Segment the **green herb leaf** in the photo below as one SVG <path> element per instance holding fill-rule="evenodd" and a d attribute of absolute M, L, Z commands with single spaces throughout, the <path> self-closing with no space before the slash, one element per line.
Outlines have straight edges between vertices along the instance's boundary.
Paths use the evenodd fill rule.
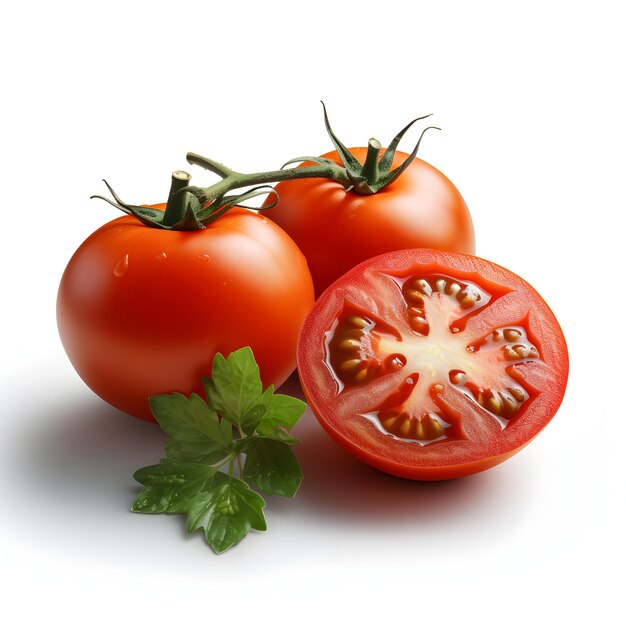
<path fill-rule="evenodd" d="M 246 459 L 242 474 L 242 478 L 255 483 L 259 489 L 268 495 L 278 495 L 286 497 L 293 497 L 300 486 L 303 476 L 300 466 L 289 444 L 284 442 L 265 438 L 252 440 L 245 446 Z"/>
<path fill-rule="evenodd" d="M 257 405 L 262 394 L 262 385 L 258 366 L 255 361 L 251 349 L 247 347 L 231 353 L 226 360 L 220 353 L 216 354 L 214 359 L 211 379 L 203 377 L 203 383 L 209 404 L 221 417 L 236 426 L 241 426 L 244 421 L 251 420 L 247 415 L 250 411 L 259 411 Z"/>
<path fill-rule="evenodd" d="M 142 468 L 133 474 L 136 481 L 145 486 L 136 499 L 132 507 L 132 512 L 153 513 L 185 513 L 191 500 L 208 485 L 217 471 L 213 468 L 202 464 L 182 463 L 167 458 L 161 460 L 160 464 Z"/>
<path fill-rule="evenodd" d="M 214 464 L 224 460 L 229 455 L 233 437 L 231 424 L 218 418 L 217 413 L 204 402 L 196 393 L 187 398 L 178 392 L 173 394 L 153 396 L 149 400 L 151 410 L 163 430 L 172 436 L 166 443 L 165 448 L 168 457 L 186 462 Z"/>
<path fill-rule="evenodd" d="M 259 425 L 259 428 L 257 428 L 256 433 L 259 437 L 266 439 L 270 439 L 292 445 L 296 445 L 302 443 L 296 438 L 295 438 L 283 429 L 270 426 Z"/>
<path fill-rule="evenodd" d="M 256 434 L 262 437 L 284 442 L 292 445 L 300 443 L 299 440 L 291 436 L 288 432 L 297 422 L 306 408 L 306 404 L 298 399 L 293 397 L 281 394 L 275 394 L 272 385 L 266 389 L 263 395 L 264 414 L 255 426 Z"/>
<path fill-rule="evenodd" d="M 265 494 L 293 497 L 302 481 L 302 471 L 290 446 L 300 442 L 289 434 L 306 407 L 300 400 L 274 392 L 272 385 L 263 392 L 259 369 L 249 348 L 243 348 L 225 358 L 219 354 L 215 356 L 211 378 L 202 379 L 208 401 L 193 393 L 189 398 L 179 393 L 154 396 L 149 399 L 151 410 L 163 430 L 171 436 L 165 443 L 166 458 L 158 464 L 140 469 L 134 475 L 136 480 L 144 486 L 132 506 L 132 511 L 146 513 L 187 513 L 189 533 L 203 528 L 207 542 L 218 554 L 237 544 L 253 529 L 265 530 L 264 499 L 243 481 L 253 482 Z M 240 480 L 233 475 L 237 467 L 240 472 Z M 245 453 L 246 458 L 242 469 L 242 457 Z"/>
<path fill-rule="evenodd" d="M 280 427 L 289 430 L 296 424 L 305 410 L 307 405 L 299 399 L 283 394 L 275 394 L 272 385 L 266 389 L 264 395 L 266 411 L 260 421 L 259 426 L 264 428 L 271 427 Z"/>
<path fill-rule="evenodd" d="M 212 481 L 210 488 L 197 494 L 190 503 L 188 510 L 188 532 L 192 533 L 200 528 L 204 530 L 206 540 L 216 553 L 221 553 L 240 542 L 253 528 L 261 531 L 266 530 L 266 523 L 263 513 L 265 502 L 261 496 L 250 489 L 245 482 L 218 472 Z"/>

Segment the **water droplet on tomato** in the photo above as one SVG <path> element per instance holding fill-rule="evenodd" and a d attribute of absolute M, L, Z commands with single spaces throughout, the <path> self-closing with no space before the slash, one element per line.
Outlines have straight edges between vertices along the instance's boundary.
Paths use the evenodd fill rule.
<path fill-rule="evenodd" d="M 128 272 L 129 259 L 129 255 L 127 254 L 118 260 L 114 267 L 113 272 L 115 276 L 120 277 L 124 276 Z"/>

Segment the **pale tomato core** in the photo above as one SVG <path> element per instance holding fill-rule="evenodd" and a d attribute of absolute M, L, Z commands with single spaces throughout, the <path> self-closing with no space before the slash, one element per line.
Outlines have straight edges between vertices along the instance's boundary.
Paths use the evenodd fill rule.
<path fill-rule="evenodd" d="M 372 406 L 365 395 L 359 415 L 390 436 L 413 442 L 423 446 L 448 439 L 463 439 L 462 420 L 456 411 L 442 400 L 442 392 L 446 386 L 453 386 L 481 407 L 486 420 L 494 419 L 503 430 L 518 415 L 530 396 L 523 384 L 511 377 L 507 369 L 514 363 L 540 361 L 538 350 L 530 341 L 524 327 L 514 324 L 492 330 L 487 336 L 466 332 L 465 320 L 490 303 L 495 297 L 471 281 L 460 281 L 444 275 L 414 275 L 403 277 L 381 274 L 380 280 L 391 281 L 401 293 L 406 327 L 392 328 L 382 320 L 377 320 L 365 310 L 347 303 L 326 338 L 326 362 L 337 384 L 337 396 L 354 387 L 366 385 L 379 378 L 389 378 L 388 392 L 382 391 L 380 400 Z M 400 371 L 406 374 L 401 382 L 393 374 Z"/>

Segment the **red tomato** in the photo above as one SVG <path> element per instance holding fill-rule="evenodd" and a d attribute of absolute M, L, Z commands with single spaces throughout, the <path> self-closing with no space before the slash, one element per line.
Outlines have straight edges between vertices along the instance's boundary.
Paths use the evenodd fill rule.
<path fill-rule="evenodd" d="M 298 366 L 304 393 L 321 424 L 338 443 L 361 460 L 392 475 L 421 480 L 447 479 L 471 474 L 496 465 L 520 450 L 546 426 L 561 404 L 568 373 L 568 349 L 557 321 L 545 302 L 530 285 L 510 271 L 477 257 L 424 249 L 391 252 L 362 263 L 333 284 L 318 300 L 304 324 L 298 348 Z"/>
<path fill-rule="evenodd" d="M 147 400 L 150 395 L 177 391 L 186 394 L 202 391 L 201 376 L 210 374 L 214 353 L 227 354 L 246 345 L 252 347 L 265 385 L 280 385 L 295 368 L 296 345 L 300 328 L 314 301 L 312 282 L 305 259 L 293 241 L 276 225 L 255 212 L 234 208 L 203 230 L 171 231 L 148 227 L 129 215 L 114 220 L 93 233 L 77 250 L 65 270 L 58 293 L 57 316 L 61 340 L 75 369 L 88 386 L 107 402 L 136 417 L 152 421 Z"/>
<path fill-rule="evenodd" d="M 276 207 L 264 211 L 264 215 L 276 222 L 293 238 L 307 259 L 318 297 L 334 281 L 360 262 L 388 251 L 411 248 L 431 248 L 473 254 L 475 250 L 473 223 L 466 204 L 458 190 L 446 176 L 428 163 L 415 158 L 408 168 L 395 180 L 376 194 L 364 195 L 345 190 L 340 183 L 325 179 L 300 179 L 278 183 L 275 188 L 279 195 L 279 201 Z M 364 147 L 349 150 L 363 163 L 367 151 Z M 398 166 L 409 156 L 397 151 L 392 167 Z M 337 153 L 331 152 L 322 156 L 341 163 Z"/>

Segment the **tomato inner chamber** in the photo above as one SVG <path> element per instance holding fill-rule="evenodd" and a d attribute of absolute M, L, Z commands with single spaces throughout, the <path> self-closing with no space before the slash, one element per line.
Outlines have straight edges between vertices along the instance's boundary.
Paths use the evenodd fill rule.
<path fill-rule="evenodd" d="M 371 384 L 375 380 L 388 377 L 390 384 L 386 397 L 374 407 L 363 407 L 363 416 L 389 435 L 424 445 L 448 439 L 462 439 L 462 415 L 442 400 L 443 387 L 450 386 L 479 405 L 486 419 L 495 419 L 503 429 L 518 415 L 530 398 L 530 393 L 508 373 L 510 366 L 516 363 L 541 360 L 537 348 L 530 342 L 526 329 L 518 324 L 495 329 L 486 336 L 472 337 L 465 329 L 466 319 L 493 301 L 494 296 L 476 284 L 440 275 L 415 275 L 407 278 L 387 277 L 398 286 L 401 312 L 404 322 L 401 329 L 346 302 L 327 338 L 327 363 L 337 383 L 338 394 Z M 406 373 L 399 384 L 396 373 L 401 370 Z"/>

